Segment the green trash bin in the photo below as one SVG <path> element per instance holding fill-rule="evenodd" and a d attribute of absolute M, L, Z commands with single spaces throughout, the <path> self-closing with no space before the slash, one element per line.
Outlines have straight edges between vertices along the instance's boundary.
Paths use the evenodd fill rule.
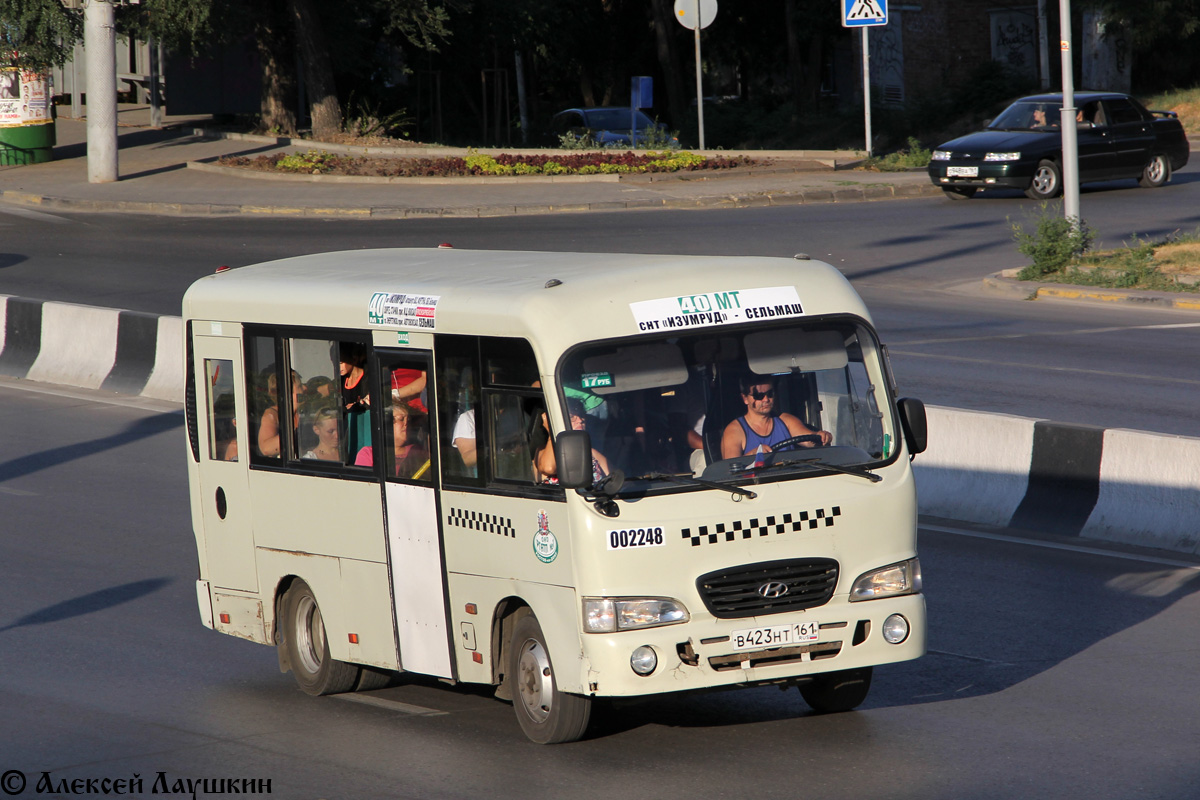
<path fill-rule="evenodd" d="M 52 121 L 47 123 L 0 127 L 0 166 L 24 165 L 51 161 L 53 157 L 53 148 L 56 144 L 55 125 Z"/>

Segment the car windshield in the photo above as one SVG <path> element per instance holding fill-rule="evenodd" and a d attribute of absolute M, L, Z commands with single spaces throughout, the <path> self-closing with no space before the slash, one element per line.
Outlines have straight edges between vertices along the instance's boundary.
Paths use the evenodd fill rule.
<path fill-rule="evenodd" d="M 1040 130 L 1059 127 L 1061 118 L 1061 104 L 1055 102 L 1037 101 L 1018 101 L 1010 106 L 993 121 L 989 128 L 997 130 Z"/>
<path fill-rule="evenodd" d="M 615 108 L 611 109 L 593 109 L 585 111 L 588 127 L 597 130 L 630 130 L 631 113 L 629 108 Z M 653 127 L 654 123 L 644 112 L 636 111 L 635 115 L 637 130 Z"/>
<path fill-rule="evenodd" d="M 680 477 L 699 478 L 720 484 L 805 478 L 837 472 L 860 474 L 895 455 L 898 445 L 884 359 L 871 329 L 854 318 L 785 322 L 733 332 L 704 329 L 682 335 L 588 344 L 572 350 L 561 362 L 558 379 L 574 429 L 585 429 L 610 472 L 619 468 L 627 477 L 622 494 L 705 488 Z"/>

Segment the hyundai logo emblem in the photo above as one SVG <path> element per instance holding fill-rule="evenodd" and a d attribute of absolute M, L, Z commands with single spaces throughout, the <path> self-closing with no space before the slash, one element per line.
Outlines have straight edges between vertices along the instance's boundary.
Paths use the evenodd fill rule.
<path fill-rule="evenodd" d="M 778 582 L 769 582 L 758 587 L 757 592 L 762 596 L 769 599 L 782 597 L 787 594 L 789 590 L 786 583 Z"/>

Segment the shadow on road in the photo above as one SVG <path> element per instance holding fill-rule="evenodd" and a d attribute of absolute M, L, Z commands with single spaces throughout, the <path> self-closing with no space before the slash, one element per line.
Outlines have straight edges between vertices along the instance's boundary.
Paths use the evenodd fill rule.
<path fill-rule="evenodd" d="M 13 629 L 51 623 L 83 616 L 120 605 L 153 593 L 172 582 L 170 578 L 153 578 L 134 582 L 101 590 L 67 600 L 29 614 L 8 625 L 0 627 L 0 634 Z"/>

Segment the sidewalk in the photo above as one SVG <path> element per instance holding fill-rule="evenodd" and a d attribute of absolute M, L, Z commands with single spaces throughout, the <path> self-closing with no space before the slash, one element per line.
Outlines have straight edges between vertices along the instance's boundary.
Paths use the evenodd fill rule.
<path fill-rule="evenodd" d="M 943 195 L 924 172 L 880 173 L 845 169 L 858 159 L 852 152 L 747 152 L 751 157 L 770 158 L 772 165 L 728 175 L 691 173 L 668 176 L 595 176 L 451 179 L 357 179 L 338 176 L 288 176 L 284 181 L 262 173 L 218 168 L 203 163 L 227 155 L 257 155 L 311 148 L 365 152 L 340 146 L 239 135 L 223 135 L 209 127 L 209 117 L 164 117 L 164 129 L 150 129 L 148 106 L 120 106 L 118 136 L 118 182 L 96 184 L 87 182 L 86 121 L 59 117 L 54 162 L 0 168 L 0 201 L 42 208 L 75 212 L 139 213 L 188 216 L 240 214 L 367 218 L 466 217 L 657 208 L 739 207 L 861 201 Z M 370 155 L 434 155 L 465 154 L 466 150 L 446 148 L 402 148 L 386 153 L 372 147 Z"/>

